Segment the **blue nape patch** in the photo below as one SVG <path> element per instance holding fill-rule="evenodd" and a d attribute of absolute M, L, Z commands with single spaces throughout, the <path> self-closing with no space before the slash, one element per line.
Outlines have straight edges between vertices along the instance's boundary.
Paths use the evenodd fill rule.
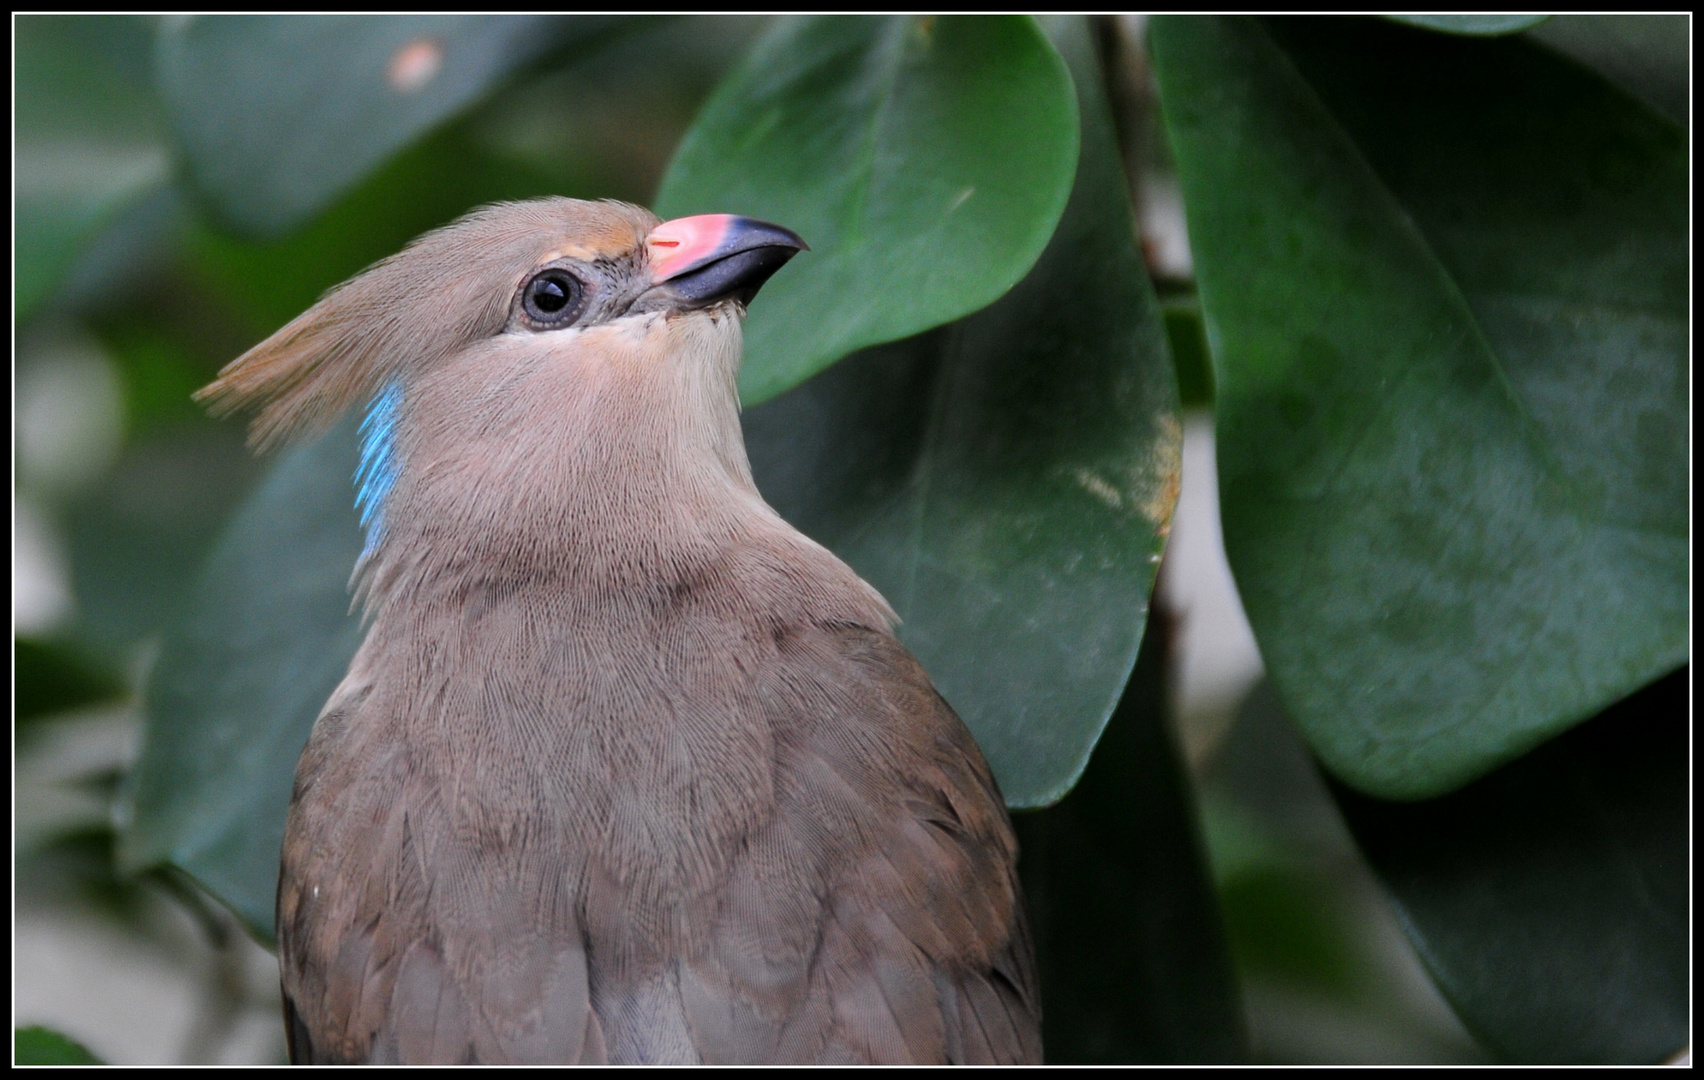
<path fill-rule="evenodd" d="M 399 383 L 393 381 L 388 383 L 371 403 L 360 426 L 360 462 L 354 478 L 357 489 L 355 504 L 367 536 L 363 557 L 372 552 L 383 535 L 384 521 L 384 501 L 396 481 L 395 426 L 400 409 L 402 395 Z"/>

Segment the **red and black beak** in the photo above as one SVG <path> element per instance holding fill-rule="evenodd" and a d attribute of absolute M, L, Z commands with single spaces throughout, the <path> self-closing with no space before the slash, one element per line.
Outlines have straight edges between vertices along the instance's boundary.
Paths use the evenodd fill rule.
<path fill-rule="evenodd" d="M 667 293 L 685 307 L 701 307 L 730 298 L 747 305 L 767 280 L 800 250 L 809 250 L 808 245 L 792 231 L 770 223 L 734 215 L 716 214 L 679 218 L 661 224 L 648 235 L 646 243 L 650 253 L 654 291 Z"/>

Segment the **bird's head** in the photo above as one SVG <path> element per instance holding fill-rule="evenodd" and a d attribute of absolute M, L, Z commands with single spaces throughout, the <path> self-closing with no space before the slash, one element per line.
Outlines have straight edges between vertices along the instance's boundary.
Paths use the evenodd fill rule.
<path fill-rule="evenodd" d="M 631 489 L 647 478 L 712 470 L 749 478 L 739 434 L 734 383 L 740 352 L 740 315 L 763 283 L 806 244 L 785 228 L 733 215 L 703 215 L 662 222 L 642 207 L 552 198 L 484 207 L 424 236 L 331 291 L 300 316 L 232 362 L 197 397 L 217 413 L 257 408 L 250 441 L 259 446 L 326 427 L 351 408 L 366 407 L 359 497 L 373 546 L 388 506 L 407 502 L 411 518 L 476 522 L 520 518 L 528 493 L 578 487 L 598 494 Z"/>
<path fill-rule="evenodd" d="M 615 202 L 549 198 L 486 206 L 420 238 L 327 293 L 317 304 L 222 369 L 217 379 L 195 396 L 217 414 L 258 407 L 250 441 L 263 448 L 291 435 L 321 431 L 351 407 L 381 394 L 388 385 L 415 380 L 459 354 L 507 336 L 514 347 L 530 336 L 543 351 L 561 350 L 593 328 L 697 314 L 720 316 L 744 307 L 768 278 L 807 244 L 783 227 L 734 215 L 701 215 L 662 222 L 644 208 Z"/>

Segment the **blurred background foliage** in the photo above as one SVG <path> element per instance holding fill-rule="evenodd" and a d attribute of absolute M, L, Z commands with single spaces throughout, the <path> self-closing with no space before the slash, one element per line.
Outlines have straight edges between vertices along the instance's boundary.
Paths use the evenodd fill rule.
<path fill-rule="evenodd" d="M 770 501 L 880 586 L 907 618 L 905 633 L 999 768 L 1017 815 L 1042 972 L 1049 1058 L 1059 1061 L 1657 1061 L 1689 1045 L 1689 709 L 1686 565 L 1688 18 L 1587 16 L 1335 21 L 478 17 L 15 17 L 15 826 L 17 1021 L 19 1061 L 269 1061 L 283 1055 L 269 938 L 276 836 L 297 748 L 354 642 L 343 591 L 355 536 L 341 436 L 260 461 L 188 399 L 219 367 L 365 265 L 483 201 L 550 194 L 757 214 L 803 229 L 815 249 L 755 304 L 743 385 L 754 468 Z M 1255 625 L 1251 640 L 1216 548 L 1215 417 L 1230 561 Z M 1464 541 L 1462 519 L 1506 522 L 1479 547 Z M 816 336 L 790 351 L 776 329 L 805 320 Z M 1503 155 L 1489 181 L 1469 168 L 1488 147 Z"/>

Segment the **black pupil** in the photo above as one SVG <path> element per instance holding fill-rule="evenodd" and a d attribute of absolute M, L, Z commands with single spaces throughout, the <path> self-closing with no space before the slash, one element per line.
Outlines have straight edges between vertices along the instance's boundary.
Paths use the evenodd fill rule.
<path fill-rule="evenodd" d="M 533 299 L 536 306 L 542 313 L 553 314 L 562 310 L 569 303 L 569 293 L 561 279 L 556 277 L 545 277 L 535 281 L 533 289 Z"/>

